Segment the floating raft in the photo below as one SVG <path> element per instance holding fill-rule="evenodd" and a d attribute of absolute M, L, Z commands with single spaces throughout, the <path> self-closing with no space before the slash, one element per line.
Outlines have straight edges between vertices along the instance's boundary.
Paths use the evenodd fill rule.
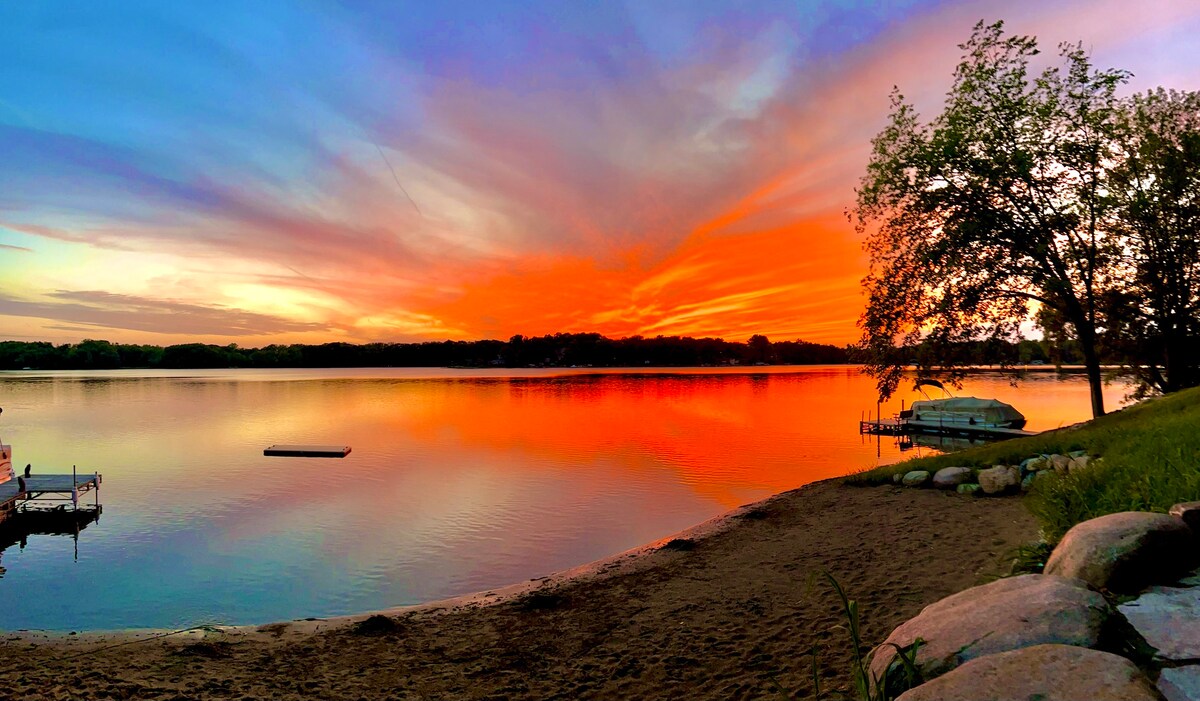
<path fill-rule="evenodd" d="M 297 445 L 296 445 L 272 445 L 264 450 L 264 456 L 312 457 L 333 458 L 344 458 L 352 451 L 350 446 Z"/>

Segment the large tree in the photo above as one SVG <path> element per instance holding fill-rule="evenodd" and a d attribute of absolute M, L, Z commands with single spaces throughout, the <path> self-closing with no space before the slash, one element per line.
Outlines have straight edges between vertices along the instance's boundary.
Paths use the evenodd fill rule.
<path fill-rule="evenodd" d="M 1108 164 L 1115 158 L 1120 106 L 1115 90 L 1129 75 L 1120 70 L 1095 70 L 1080 45 L 1061 45 L 1058 63 L 1031 76 L 1031 63 L 1039 53 L 1035 37 L 1005 35 L 1002 23 L 980 23 L 966 42 L 941 114 L 926 124 L 899 92 L 894 93 L 888 126 L 873 139 L 873 152 L 850 215 L 865 239 L 872 265 L 864 283 L 869 300 L 862 317 L 860 349 L 883 397 L 895 391 L 906 365 L 937 366 L 952 381 L 961 376 L 950 350 L 968 342 L 1020 338 L 1020 329 L 1042 306 L 1070 325 L 1085 360 L 1094 416 L 1104 414 L 1100 361 L 1097 347 L 1101 295 L 1112 282 L 1108 274 L 1122 246 L 1103 226 L 1113 205 L 1108 194 Z"/>
<path fill-rule="evenodd" d="M 1129 98 L 1123 107 L 1121 136 L 1122 156 L 1112 169 L 1112 195 L 1117 206 L 1113 211 L 1112 229 L 1124 235 L 1126 256 L 1122 266 L 1122 286 L 1108 295 L 1109 345 L 1125 362 L 1128 370 L 1139 382 L 1139 392 L 1170 392 L 1200 384 L 1200 93 L 1169 91 L 1159 89 Z"/>

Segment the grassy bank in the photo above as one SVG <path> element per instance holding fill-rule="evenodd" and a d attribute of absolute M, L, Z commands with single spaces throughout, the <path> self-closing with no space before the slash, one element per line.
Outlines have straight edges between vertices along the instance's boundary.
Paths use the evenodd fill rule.
<path fill-rule="evenodd" d="M 1093 458 L 1103 458 L 1086 468 L 1067 475 L 1056 475 L 1039 480 L 1027 498 L 1028 505 L 1041 522 L 1046 537 L 1053 543 L 1075 523 L 1105 514 L 1130 510 L 1164 511 L 1177 502 L 1200 500 L 1200 387 L 1153 399 L 1084 424 L 1030 437 L 1000 442 L 946 455 L 916 459 L 859 473 L 846 479 L 850 483 L 864 485 L 890 483 L 894 474 L 915 470 L 935 470 L 950 466 L 986 467 L 997 464 L 1015 464 L 1032 455 L 1086 450 Z"/>

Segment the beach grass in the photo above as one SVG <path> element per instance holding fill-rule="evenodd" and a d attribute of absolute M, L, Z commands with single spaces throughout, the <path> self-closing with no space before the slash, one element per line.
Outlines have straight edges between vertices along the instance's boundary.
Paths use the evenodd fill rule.
<path fill-rule="evenodd" d="M 1050 544 L 1057 541 L 1073 524 L 1105 514 L 1133 510 L 1165 512 L 1175 503 L 1200 500 L 1200 387 L 1152 399 L 1076 426 L 972 448 L 956 453 L 920 458 L 857 473 L 846 478 L 848 484 L 869 485 L 891 483 L 895 474 L 916 470 L 934 471 L 948 466 L 987 467 L 998 464 L 1015 464 L 1036 454 L 1062 454 L 1085 449 L 1093 459 L 1088 468 L 1037 480 L 1026 502 L 1041 524 L 1044 535 Z"/>

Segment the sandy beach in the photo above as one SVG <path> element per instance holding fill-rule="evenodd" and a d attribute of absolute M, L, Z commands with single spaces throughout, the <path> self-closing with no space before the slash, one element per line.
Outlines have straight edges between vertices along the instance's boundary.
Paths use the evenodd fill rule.
<path fill-rule="evenodd" d="M 1036 525 L 1018 498 L 978 499 L 928 490 L 850 487 L 833 480 L 777 495 L 658 544 L 549 578 L 447 602 L 352 617 L 191 632 L 163 637 L 145 631 L 56 635 L 6 632 L 0 651 L 0 697 L 60 699 L 750 699 L 812 696 L 810 649 L 818 645 L 818 666 L 826 689 L 847 688 L 850 646 L 836 596 L 821 574 L 829 571 L 860 604 L 865 642 L 872 645 L 927 604 L 1000 573 L 1011 549 L 1036 537 Z"/>

